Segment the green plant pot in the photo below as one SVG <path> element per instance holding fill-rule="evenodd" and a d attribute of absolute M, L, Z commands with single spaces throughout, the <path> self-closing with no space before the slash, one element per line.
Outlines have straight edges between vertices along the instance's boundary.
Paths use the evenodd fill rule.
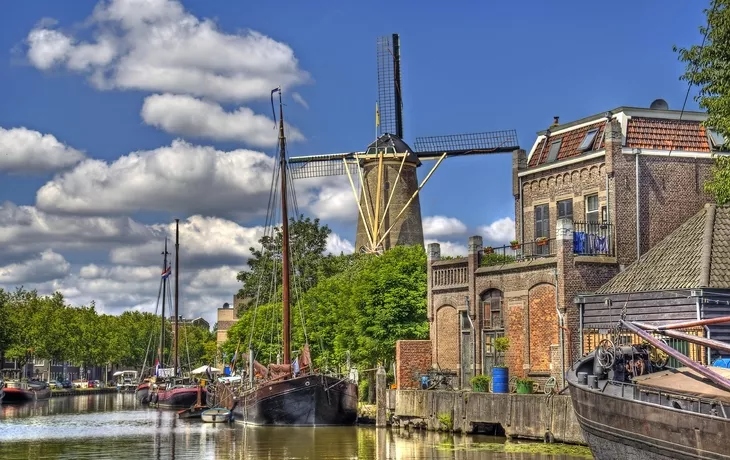
<path fill-rule="evenodd" d="M 518 382 L 516 385 L 516 393 L 519 394 L 532 394 L 533 387 L 532 384 L 527 384 Z"/>

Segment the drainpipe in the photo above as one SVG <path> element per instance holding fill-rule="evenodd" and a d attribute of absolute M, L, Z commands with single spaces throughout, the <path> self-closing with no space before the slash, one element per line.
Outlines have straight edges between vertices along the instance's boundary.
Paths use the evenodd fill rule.
<path fill-rule="evenodd" d="M 476 329 L 474 324 L 471 318 L 469 305 L 469 296 L 467 295 L 465 296 L 466 308 L 466 315 L 469 321 L 472 331 L 473 331 L 472 336 L 472 347 L 474 356 L 473 357 L 471 365 L 472 366 L 472 370 L 475 376 L 476 366 L 475 367 L 476 359 Z M 482 369 L 484 367 L 482 362 Z"/>
<path fill-rule="evenodd" d="M 522 179 L 520 176 L 518 180 L 519 182 L 519 203 L 520 207 L 519 212 L 520 234 L 519 239 L 521 244 L 524 244 L 524 213 L 523 192 L 523 188 Z"/>
<path fill-rule="evenodd" d="M 637 250 L 636 260 L 638 261 L 641 255 L 640 227 L 640 209 L 639 194 L 640 190 L 639 177 L 639 154 L 641 153 L 641 149 L 633 149 L 633 153 L 635 154 L 635 180 L 636 218 L 636 252 Z"/>
<path fill-rule="evenodd" d="M 558 280 L 558 272 L 557 267 L 554 271 L 555 281 L 555 293 L 556 303 L 555 303 L 558 320 L 560 348 L 561 378 L 561 389 L 565 387 L 565 375 L 564 352 L 564 319 L 562 314 L 559 308 L 559 300 L 558 293 L 559 295 Z"/>

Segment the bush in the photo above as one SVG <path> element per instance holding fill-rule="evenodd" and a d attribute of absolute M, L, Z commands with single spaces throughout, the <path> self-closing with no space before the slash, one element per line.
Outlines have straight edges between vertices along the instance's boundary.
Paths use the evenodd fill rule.
<path fill-rule="evenodd" d="M 471 380 L 472 387 L 473 391 L 480 392 L 489 392 L 489 385 L 491 381 L 491 377 L 487 375 L 475 375 Z"/>
<path fill-rule="evenodd" d="M 368 397 L 368 388 L 369 384 L 368 380 L 361 380 L 358 386 L 359 397 L 360 401 L 366 402 Z"/>

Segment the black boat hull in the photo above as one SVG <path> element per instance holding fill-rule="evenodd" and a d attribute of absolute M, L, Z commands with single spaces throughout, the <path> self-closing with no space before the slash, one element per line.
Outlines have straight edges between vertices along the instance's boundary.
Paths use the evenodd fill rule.
<path fill-rule="evenodd" d="M 309 375 L 263 385 L 244 394 L 234 407 L 233 412 L 235 421 L 253 425 L 312 426 L 333 426 L 354 425 L 357 420 L 357 407 L 358 395 L 357 386 L 349 381 L 321 375 Z"/>
<path fill-rule="evenodd" d="M 585 440 L 597 460 L 634 459 L 659 460 L 672 459 L 699 459 L 730 460 L 730 449 L 727 441 L 730 437 L 730 420 L 636 400 L 627 396 L 633 392 L 626 391 L 627 397 L 622 397 L 619 385 L 615 394 L 601 390 L 603 382 L 599 383 L 599 389 L 591 389 L 586 385 L 579 384 L 576 375 L 577 370 L 568 372 L 567 379 L 574 409 Z M 584 371 L 592 367 L 592 357 L 588 366 L 580 366 Z M 609 384 L 608 390 L 614 390 Z"/>
<path fill-rule="evenodd" d="M 30 402 L 50 399 L 51 395 L 51 391 L 49 388 L 37 389 L 29 389 L 7 388 L 4 391 L 4 395 L 0 401 L 4 404 L 20 404 Z"/>
<path fill-rule="evenodd" d="M 149 384 L 144 383 L 138 386 L 135 392 L 135 397 L 139 403 L 144 404 L 149 404 Z"/>
<path fill-rule="evenodd" d="M 149 397 L 150 403 L 155 404 L 159 407 L 164 408 L 187 408 L 192 406 L 197 403 L 198 397 L 198 387 L 182 387 L 168 390 L 161 390 L 151 393 Z M 201 389 L 201 405 L 206 404 L 206 394 L 205 390 Z"/>

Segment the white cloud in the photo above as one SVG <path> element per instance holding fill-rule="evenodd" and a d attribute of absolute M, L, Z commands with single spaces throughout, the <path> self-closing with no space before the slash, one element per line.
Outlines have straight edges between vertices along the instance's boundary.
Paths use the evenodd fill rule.
<path fill-rule="evenodd" d="M 146 123 L 173 134 L 189 137 L 206 138 L 221 141 L 242 141 L 257 147 L 271 147 L 278 143 L 278 131 L 273 120 L 262 115 L 256 115 L 250 108 L 240 107 L 234 112 L 226 112 L 219 104 L 184 95 L 158 94 L 146 97 L 140 114 Z M 304 136 L 296 128 L 287 127 L 286 137 L 288 142 L 304 141 Z"/>
<path fill-rule="evenodd" d="M 211 267 L 223 265 L 236 265 L 242 267 L 251 255 L 249 248 L 258 248 L 258 241 L 264 233 L 264 227 L 243 227 L 234 222 L 219 218 L 195 215 L 180 223 L 180 254 L 181 264 L 186 267 Z M 115 264 L 130 265 L 161 264 L 160 253 L 163 247 L 163 240 L 166 235 L 170 240 L 170 249 L 174 243 L 174 223 L 149 226 L 156 235 L 155 239 L 139 245 L 118 246 L 110 250 L 110 261 Z"/>
<path fill-rule="evenodd" d="M 306 100 L 297 92 L 293 92 L 292 95 L 293 100 L 298 103 L 306 109 L 309 109 L 309 106 Z"/>
<path fill-rule="evenodd" d="M 119 158 L 111 164 L 98 160 L 86 160 L 71 170 L 57 176 L 38 190 L 36 197 L 37 207 L 42 210 L 79 215 L 109 214 L 141 211 L 165 210 L 170 212 L 187 213 L 256 215 L 266 204 L 271 182 L 274 160 L 262 153 L 248 150 L 220 151 L 210 147 L 197 146 L 176 139 L 169 147 L 161 147 L 155 150 L 135 152 Z"/>
<path fill-rule="evenodd" d="M 298 180 L 295 184 L 297 188 L 299 202 L 304 204 L 314 215 L 326 221 L 331 220 L 336 220 L 344 222 L 355 222 L 358 215 L 357 203 L 347 177 L 335 176 L 331 177 L 304 179 Z"/>
<path fill-rule="evenodd" d="M 467 255 L 468 249 L 466 245 L 462 244 L 455 243 L 448 241 L 441 241 L 433 239 L 426 239 L 425 242 L 426 248 L 429 244 L 436 243 L 440 243 L 441 256 L 454 257 L 462 257 Z"/>
<path fill-rule="evenodd" d="M 342 253 L 347 254 L 351 254 L 354 250 L 354 246 L 349 240 L 345 239 L 334 233 L 331 233 L 328 237 L 326 246 L 325 250 L 325 254 L 339 255 Z"/>
<path fill-rule="evenodd" d="M 437 216 L 432 216 L 424 218 L 423 222 L 423 227 L 424 237 L 429 238 L 434 238 L 447 236 L 456 236 L 465 234 L 467 230 L 466 225 L 458 219 L 453 217 Z"/>
<path fill-rule="evenodd" d="M 146 241 L 154 236 L 152 229 L 127 217 L 110 218 L 106 217 L 84 217 L 49 214 L 30 206 L 18 206 L 10 202 L 0 203 L 0 260 L 12 258 L 12 254 L 20 255 L 32 252 L 38 252 L 50 247 L 56 250 L 71 249 L 85 250 L 104 249 L 110 244 L 132 244 Z"/>
<path fill-rule="evenodd" d="M 239 101 L 269 96 L 271 89 L 280 85 L 284 88 L 307 82 L 309 75 L 300 69 L 293 51 L 290 47 L 254 31 L 247 31 L 234 34 L 221 31 L 212 20 L 198 18 L 187 12 L 177 0 L 111 0 L 99 2 L 87 23 L 95 40 L 91 42 L 80 42 L 71 35 L 52 28 L 47 22 L 39 24 L 28 34 L 28 60 L 41 71 L 61 67 L 84 74 L 100 89 L 133 89 L 151 91 L 182 93 L 229 101 Z"/>
<path fill-rule="evenodd" d="M 515 238 L 515 221 L 509 217 L 504 217 L 484 226 L 478 228 L 485 241 L 485 246 L 488 242 L 494 244 L 506 244 Z"/>
<path fill-rule="evenodd" d="M 70 265 L 63 256 L 49 249 L 36 256 L 23 262 L 0 266 L 0 284 L 14 284 L 41 283 L 66 276 L 70 271 Z"/>
<path fill-rule="evenodd" d="M 73 165 L 84 159 L 84 154 L 79 151 L 64 144 L 52 135 L 42 133 L 22 127 L 7 129 L 0 127 L 0 172 L 5 171 L 13 173 L 42 173 L 62 169 Z"/>

